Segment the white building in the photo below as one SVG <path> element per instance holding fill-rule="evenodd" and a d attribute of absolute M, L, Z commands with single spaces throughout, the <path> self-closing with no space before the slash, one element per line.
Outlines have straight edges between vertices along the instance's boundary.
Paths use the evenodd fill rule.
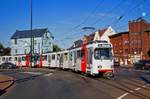
<path fill-rule="evenodd" d="M 11 38 L 11 55 L 26 54 L 30 53 L 31 49 L 30 50 L 31 46 L 31 31 L 29 30 L 25 30 L 21 31 L 17 30 L 16 31 Z M 39 54 L 43 52 L 44 53 L 52 52 L 53 50 L 53 43 L 52 45 L 53 37 L 52 35 L 47 28 L 43 29 L 36 29 L 32 30 L 32 37 L 34 37 L 34 53 L 39 53 Z"/>
<path fill-rule="evenodd" d="M 110 25 L 108 28 L 102 29 L 95 32 L 87 36 L 86 34 L 86 36 L 87 42 L 98 41 L 103 40 L 101 41 L 106 41 L 110 43 L 110 39 L 109 36 L 112 35 L 116 34 L 116 32 Z"/>
<path fill-rule="evenodd" d="M 99 40 L 103 40 L 109 42 L 110 44 L 110 41 L 109 36 L 112 35 L 116 34 L 116 32 L 110 25 L 109 27 L 95 32 L 94 40 L 93 41 Z"/>

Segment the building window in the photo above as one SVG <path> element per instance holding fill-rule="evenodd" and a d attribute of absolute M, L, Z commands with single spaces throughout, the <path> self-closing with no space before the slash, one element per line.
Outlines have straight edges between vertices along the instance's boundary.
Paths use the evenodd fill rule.
<path fill-rule="evenodd" d="M 18 52 L 16 48 L 15 51 L 16 55 Z"/>
<path fill-rule="evenodd" d="M 142 48 L 139 48 L 139 52 L 143 51 L 142 50 Z"/>
<path fill-rule="evenodd" d="M 16 45 L 17 43 L 17 39 L 15 37 L 14 42 Z"/>
<path fill-rule="evenodd" d="M 128 49 L 125 49 L 125 54 L 128 54 Z"/>
<path fill-rule="evenodd" d="M 130 42 L 126 40 L 125 40 L 124 43 L 124 45 L 126 45 Z"/>
<path fill-rule="evenodd" d="M 37 40 L 34 40 L 34 44 L 36 47 L 37 43 Z"/>

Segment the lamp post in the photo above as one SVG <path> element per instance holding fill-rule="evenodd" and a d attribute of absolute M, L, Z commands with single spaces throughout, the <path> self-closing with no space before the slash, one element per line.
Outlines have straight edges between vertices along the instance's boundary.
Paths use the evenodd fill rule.
<path fill-rule="evenodd" d="M 32 31 L 32 0 L 30 0 L 30 28 L 31 40 L 30 39 L 31 43 L 30 54 L 31 59 L 30 60 L 31 64 L 30 64 L 32 68 L 32 61 L 34 64 L 33 60 L 34 62 L 33 58 L 34 54 L 34 37 Z"/>

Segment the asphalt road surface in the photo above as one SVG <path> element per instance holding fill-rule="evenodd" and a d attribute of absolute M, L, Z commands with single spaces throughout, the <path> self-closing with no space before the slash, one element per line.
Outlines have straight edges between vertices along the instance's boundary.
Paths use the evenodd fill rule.
<path fill-rule="evenodd" d="M 0 98 L 5 99 L 150 99 L 150 86 L 147 81 L 147 78 L 144 78 L 150 76 L 149 72 L 138 71 L 125 69 L 117 69 L 115 72 L 115 78 L 111 80 L 103 79 L 104 78 L 89 77 L 69 71 L 56 70 L 46 69 L 29 69 L 27 70 L 1 71 L 0 74 L 4 74 L 15 78 L 15 83 L 7 92 L 3 94 Z"/>

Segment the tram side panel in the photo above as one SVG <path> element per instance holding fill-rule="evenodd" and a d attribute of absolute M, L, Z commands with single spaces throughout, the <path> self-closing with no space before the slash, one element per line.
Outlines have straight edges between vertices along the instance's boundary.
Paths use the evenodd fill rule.
<path fill-rule="evenodd" d="M 65 69 L 69 69 L 69 53 L 68 52 L 69 51 L 63 53 L 63 63 L 62 68 Z"/>
<path fill-rule="evenodd" d="M 57 59 L 56 53 L 52 53 L 51 58 L 51 63 L 50 67 L 52 68 L 56 68 L 56 57 Z"/>
<path fill-rule="evenodd" d="M 48 60 L 48 54 L 43 54 L 42 57 L 42 64 L 44 68 L 48 68 L 49 67 Z"/>
<path fill-rule="evenodd" d="M 69 69 L 74 70 L 75 70 L 75 65 L 74 52 L 73 50 L 69 50 Z"/>
<path fill-rule="evenodd" d="M 76 53 L 75 58 L 76 62 L 75 60 L 76 63 L 75 64 L 75 71 L 81 71 L 81 61 L 82 57 L 81 53 L 81 49 L 79 49 L 75 51 L 75 55 Z"/>

